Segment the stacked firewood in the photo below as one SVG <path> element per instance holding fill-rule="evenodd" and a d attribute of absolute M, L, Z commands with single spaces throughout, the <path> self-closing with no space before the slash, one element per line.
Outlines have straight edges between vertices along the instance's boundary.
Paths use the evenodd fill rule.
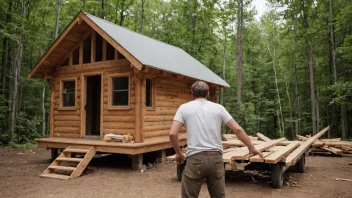
<path fill-rule="evenodd" d="M 322 154 L 333 154 L 337 155 L 344 154 L 352 154 L 352 142 L 346 141 L 342 141 L 341 138 L 335 138 L 331 139 L 318 139 L 312 146 L 311 152 L 313 153 Z M 309 137 L 308 135 L 307 137 L 303 136 L 297 135 L 298 139 L 302 141 L 306 141 Z"/>

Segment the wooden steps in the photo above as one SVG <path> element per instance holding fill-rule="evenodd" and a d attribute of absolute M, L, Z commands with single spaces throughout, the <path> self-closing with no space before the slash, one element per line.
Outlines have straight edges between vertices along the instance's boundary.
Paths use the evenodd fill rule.
<path fill-rule="evenodd" d="M 67 158 L 63 157 L 63 158 L 58 157 L 56 160 L 61 161 L 76 162 L 80 162 L 84 159 L 82 158 Z"/>
<path fill-rule="evenodd" d="M 59 179 L 66 180 L 71 179 L 71 177 L 66 175 L 57 174 L 53 173 L 49 174 L 44 174 L 44 173 L 39 176 L 43 178 L 48 178 Z"/>
<path fill-rule="evenodd" d="M 50 169 L 63 170 L 73 171 L 77 169 L 74 167 L 59 166 L 49 166 L 48 168 Z"/>
<path fill-rule="evenodd" d="M 96 150 L 95 146 L 88 147 L 88 146 L 84 148 L 80 147 L 78 147 L 68 146 L 52 163 L 40 176 L 41 177 L 46 178 L 61 179 L 65 180 L 69 179 L 73 179 L 80 176 L 89 163 L 93 158 L 96 152 Z M 84 154 L 84 158 L 76 158 L 72 157 L 72 153 L 77 153 Z M 69 175 L 61 174 L 63 172 L 69 172 Z M 72 163 L 75 163 L 75 166 L 72 166 Z M 68 166 L 67 163 L 71 163 Z"/>

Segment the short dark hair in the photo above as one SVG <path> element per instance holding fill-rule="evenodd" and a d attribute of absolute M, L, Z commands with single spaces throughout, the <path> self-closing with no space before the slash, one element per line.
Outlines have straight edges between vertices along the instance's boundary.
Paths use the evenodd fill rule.
<path fill-rule="evenodd" d="M 193 84 L 191 88 L 191 92 L 193 96 L 193 97 L 198 98 L 206 98 L 208 95 L 209 90 L 209 86 L 205 82 L 201 81 L 197 81 L 194 83 Z"/>

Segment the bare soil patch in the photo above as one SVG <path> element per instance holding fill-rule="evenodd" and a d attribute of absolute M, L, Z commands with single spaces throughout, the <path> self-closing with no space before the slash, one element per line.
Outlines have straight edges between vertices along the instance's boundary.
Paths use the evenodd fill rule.
<path fill-rule="evenodd" d="M 68 197 L 158 197 L 180 197 L 180 182 L 177 181 L 175 163 L 169 162 L 148 168 L 146 172 L 134 171 L 129 168 L 129 159 L 125 156 L 106 156 L 94 159 L 90 164 L 88 170 L 84 175 L 76 179 L 67 181 L 41 178 L 39 176 L 47 167 L 50 163 L 50 154 L 49 150 L 43 149 L 19 149 L 0 147 L 0 197 L 9 198 L 15 197 L 44 198 L 51 197 L 55 198 Z M 285 177 L 285 186 L 281 189 L 272 189 L 270 185 L 270 176 L 265 174 L 262 176 L 252 176 L 244 173 L 230 172 L 226 173 L 226 193 L 227 197 L 258 197 L 262 198 L 271 197 L 280 197 L 291 198 L 303 197 L 316 198 L 329 197 L 333 198 L 340 197 L 352 197 L 352 182 L 344 181 L 336 181 L 335 177 L 342 178 L 352 179 L 352 165 L 348 165 L 352 160 L 352 155 L 345 155 L 342 157 L 310 156 L 306 158 L 306 173 L 302 174 L 291 171 L 286 172 Z M 209 197 L 206 186 L 206 184 L 203 184 L 200 197 Z"/>

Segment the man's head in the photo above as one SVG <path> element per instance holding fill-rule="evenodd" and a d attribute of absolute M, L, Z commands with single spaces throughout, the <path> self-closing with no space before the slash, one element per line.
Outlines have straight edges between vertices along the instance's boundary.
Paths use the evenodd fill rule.
<path fill-rule="evenodd" d="M 201 81 L 197 81 L 192 85 L 191 90 L 191 92 L 194 98 L 207 98 L 209 91 L 209 87 L 205 82 Z"/>

